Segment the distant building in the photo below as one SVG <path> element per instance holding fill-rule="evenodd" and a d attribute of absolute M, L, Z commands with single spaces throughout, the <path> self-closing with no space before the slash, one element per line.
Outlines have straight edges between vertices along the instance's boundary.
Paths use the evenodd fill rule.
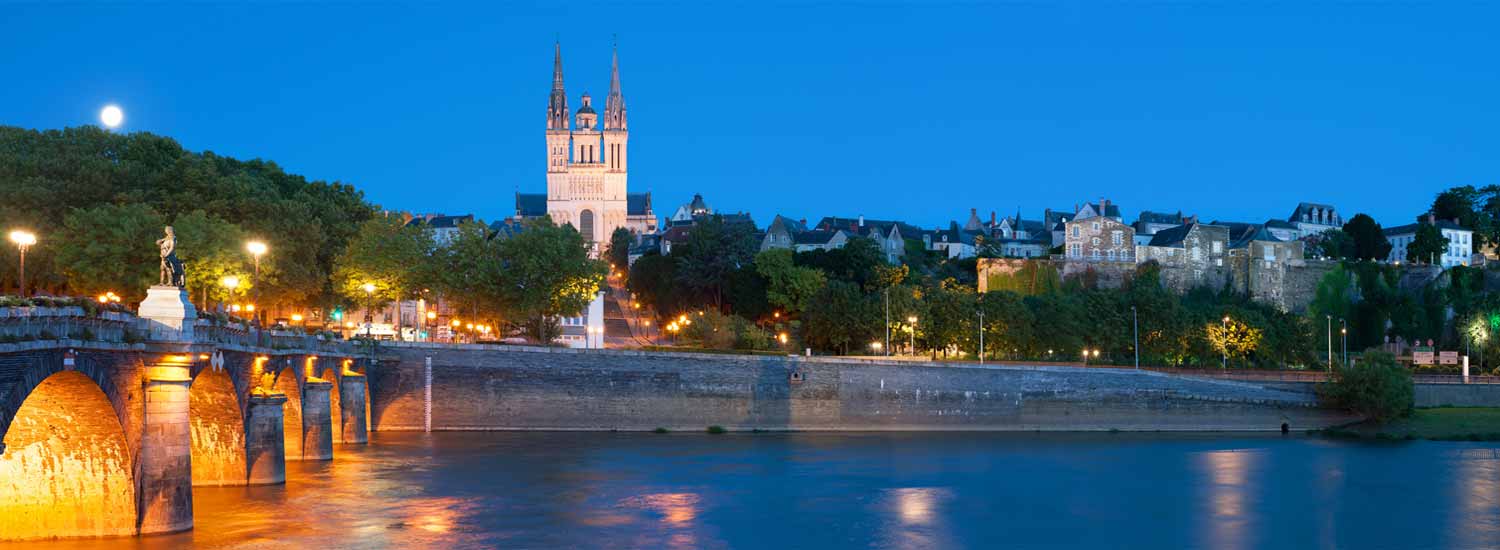
<path fill-rule="evenodd" d="M 801 231 L 793 236 L 793 248 L 795 252 L 807 252 L 815 250 L 832 250 L 841 248 L 848 242 L 849 234 L 842 230 L 815 230 Z"/>
<path fill-rule="evenodd" d="M 1150 240 L 1157 232 L 1183 224 L 1186 218 L 1180 210 L 1174 213 L 1159 213 L 1151 211 L 1142 211 L 1139 215 L 1137 220 L 1132 226 L 1135 230 L 1135 240 L 1137 245 L 1143 245 L 1148 244 Z"/>
<path fill-rule="evenodd" d="M 1388 261 L 1395 262 L 1406 261 L 1408 249 L 1413 242 L 1418 229 L 1423 224 L 1435 225 L 1448 240 L 1448 246 L 1442 255 L 1432 259 L 1422 259 L 1421 262 L 1448 267 L 1468 264 L 1472 261 L 1473 251 L 1472 230 L 1464 228 L 1451 220 L 1437 220 L 1429 214 L 1422 222 L 1384 229 L 1383 233 L 1392 246 Z"/>
<path fill-rule="evenodd" d="M 899 221 L 866 219 L 863 215 L 855 218 L 829 217 L 822 218 L 813 229 L 824 230 L 842 230 L 852 237 L 863 237 L 871 239 L 883 253 L 889 263 L 899 263 L 905 254 L 906 239 L 921 239 L 925 231 L 916 226 Z"/>
<path fill-rule="evenodd" d="M 1319 234 L 1329 229 L 1342 228 L 1345 222 L 1342 217 L 1332 205 L 1304 202 L 1299 204 L 1287 221 L 1296 227 L 1300 237 Z"/>
<path fill-rule="evenodd" d="M 621 90 L 617 52 L 613 57 L 610 90 L 606 99 L 602 125 L 587 93 L 581 97 L 582 104 L 576 113 L 576 127 L 564 88 L 560 44 L 555 51 L 553 81 L 546 118 L 547 169 L 545 194 L 516 194 L 516 214 L 517 219 L 547 215 L 557 224 L 571 224 L 597 252 L 617 227 L 624 227 L 637 234 L 656 232 L 657 223 L 649 194 L 628 194 L 628 129 L 625 103 Z"/>
<path fill-rule="evenodd" d="M 700 194 L 695 194 L 690 202 L 682 205 L 672 214 L 668 221 L 668 225 L 688 224 L 693 223 L 696 219 L 700 219 L 714 213 L 713 209 L 708 206 Z"/>
<path fill-rule="evenodd" d="M 1087 217 L 1076 217 L 1071 221 L 1065 222 L 1064 253 L 1067 259 L 1075 261 L 1108 261 L 1135 262 L 1135 251 L 1134 228 L 1123 223 L 1114 217 L 1094 214 Z"/>
<path fill-rule="evenodd" d="M 449 216 L 441 214 L 427 214 L 414 217 L 405 224 L 410 227 L 423 227 L 432 231 L 434 241 L 437 246 L 446 246 L 458 231 L 461 224 L 474 222 L 475 218 L 472 214 L 456 216 Z"/>
<path fill-rule="evenodd" d="M 1229 246 L 1229 229 L 1221 226 L 1199 224 L 1195 218 L 1189 218 L 1185 224 L 1156 232 L 1149 244 L 1138 248 L 1137 261 L 1141 263 L 1155 261 L 1162 266 L 1163 283 L 1168 287 L 1179 291 L 1202 286 L 1221 288 L 1228 279 L 1230 270 L 1226 264 Z"/>
<path fill-rule="evenodd" d="M 1124 224 L 1118 205 L 1112 203 L 1107 199 L 1102 199 L 1097 203 L 1085 203 L 1075 210 L 1074 219 L 1087 219 L 1097 217 L 1101 217 L 1111 219 L 1116 222 Z"/>

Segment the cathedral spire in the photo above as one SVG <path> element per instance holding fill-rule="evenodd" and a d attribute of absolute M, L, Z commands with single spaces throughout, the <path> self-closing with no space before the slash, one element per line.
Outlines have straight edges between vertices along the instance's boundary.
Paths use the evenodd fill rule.
<path fill-rule="evenodd" d="M 569 126 L 570 116 L 564 87 L 560 45 L 558 41 L 555 45 L 554 70 L 553 84 L 549 102 L 547 121 L 547 130 L 567 130 Z"/>
<path fill-rule="evenodd" d="M 609 93 L 606 98 L 605 130 L 626 130 L 626 111 L 620 83 L 618 55 L 618 49 L 616 44 L 613 51 L 611 77 Z"/>

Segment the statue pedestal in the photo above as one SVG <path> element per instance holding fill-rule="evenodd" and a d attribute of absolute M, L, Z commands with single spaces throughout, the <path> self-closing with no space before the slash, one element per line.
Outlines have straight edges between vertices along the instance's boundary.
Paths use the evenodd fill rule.
<path fill-rule="evenodd" d="M 194 340 L 193 329 L 196 318 L 196 311 L 188 297 L 187 291 L 183 288 L 172 286 L 154 285 L 148 289 L 147 297 L 140 305 L 137 315 L 148 323 L 150 339 L 157 341 L 190 342 Z"/>

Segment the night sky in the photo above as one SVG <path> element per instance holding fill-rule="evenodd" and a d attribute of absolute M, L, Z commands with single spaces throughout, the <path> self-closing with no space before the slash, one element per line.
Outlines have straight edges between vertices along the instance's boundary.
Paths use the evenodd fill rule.
<path fill-rule="evenodd" d="M 311 178 L 353 182 L 384 208 L 497 218 L 513 214 L 513 192 L 544 192 L 544 119 L 555 39 L 561 39 L 571 108 L 587 90 L 601 107 L 607 88 L 612 35 L 617 34 L 631 131 L 631 191 L 652 191 L 660 217 L 699 192 L 719 211 L 750 211 L 762 227 L 777 213 L 813 219 L 834 214 L 909 221 L 928 227 L 966 218 L 970 208 L 1039 218 L 1042 211 L 1109 196 L 1133 219 L 1141 209 L 1198 213 L 1206 220 L 1286 218 L 1298 201 L 1332 202 L 1346 215 L 1366 211 L 1388 226 L 1409 222 L 1442 187 L 1500 183 L 1499 8 L 1492 6 L 1203 2 L 1014 4 L 860 2 L 800 4 L 661 2 L 640 5 L 568 3 L 505 6 L 446 4 L 85 5 L 5 4 L 0 9 L 0 124 L 43 129 L 96 123 L 102 106 L 115 102 L 125 109 L 125 130 L 172 135 L 190 149 L 272 161 Z"/>

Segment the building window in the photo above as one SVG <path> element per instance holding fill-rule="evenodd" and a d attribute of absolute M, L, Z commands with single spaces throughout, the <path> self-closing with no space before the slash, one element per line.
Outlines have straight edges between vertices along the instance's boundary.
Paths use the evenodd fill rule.
<path fill-rule="evenodd" d="M 1100 258 L 1100 253 L 1099 249 L 1095 248 L 1091 250 L 1091 258 L 1095 260 L 1101 259 Z"/>
<path fill-rule="evenodd" d="M 1112 244 L 1117 245 L 1121 245 L 1123 237 L 1122 231 L 1112 231 Z"/>
<path fill-rule="evenodd" d="M 1108 251 L 1108 259 L 1112 261 L 1116 260 L 1116 252 L 1113 248 Z"/>
<path fill-rule="evenodd" d="M 1212 244 L 1212 251 L 1214 254 L 1218 254 L 1222 253 L 1222 242 L 1214 241 Z"/>
<path fill-rule="evenodd" d="M 1077 237 L 1081 236 L 1081 228 L 1077 226 L 1073 226 L 1073 237 Z"/>
<path fill-rule="evenodd" d="M 1276 260 L 1275 249 L 1268 246 L 1263 248 L 1263 256 L 1266 262 L 1273 262 Z"/>
<path fill-rule="evenodd" d="M 1200 261 L 1202 254 L 1201 255 L 1202 249 L 1196 247 L 1192 249 L 1192 260 L 1196 261 Z"/>
<path fill-rule="evenodd" d="M 1101 227 L 1099 222 L 1095 221 L 1097 222 L 1093 222 L 1092 227 L 1093 231 L 1099 231 Z"/>

